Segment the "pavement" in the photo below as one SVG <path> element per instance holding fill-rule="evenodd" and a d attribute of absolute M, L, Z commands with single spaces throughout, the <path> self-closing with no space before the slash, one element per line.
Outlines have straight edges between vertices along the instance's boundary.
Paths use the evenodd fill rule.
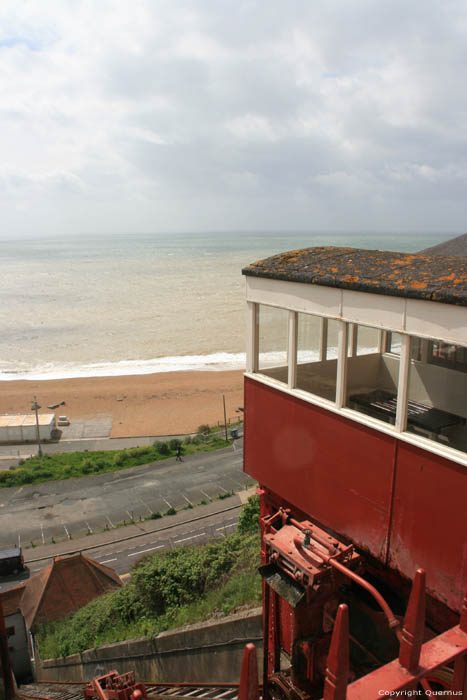
<path fill-rule="evenodd" d="M 241 491 L 253 484 L 251 478 L 243 472 L 242 440 L 237 440 L 232 446 L 217 451 L 186 456 L 183 462 L 177 463 L 174 458 L 115 472 L 61 481 L 54 481 L 0 490 L 0 548 L 8 548 L 15 545 L 34 548 L 63 541 L 70 541 L 115 529 L 119 526 L 134 521 L 140 525 L 154 513 L 163 513 L 172 508 L 189 510 L 200 503 L 214 501 L 223 495 Z"/>

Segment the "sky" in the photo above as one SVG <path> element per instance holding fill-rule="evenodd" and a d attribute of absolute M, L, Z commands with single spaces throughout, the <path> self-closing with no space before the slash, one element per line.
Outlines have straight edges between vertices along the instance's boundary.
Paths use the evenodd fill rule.
<path fill-rule="evenodd" d="M 467 5 L 464 0 L 271 0 L 40 0 L 1 0 L 0 13 L 0 237 L 217 230 L 400 230 L 466 232 L 467 224 Z"/>

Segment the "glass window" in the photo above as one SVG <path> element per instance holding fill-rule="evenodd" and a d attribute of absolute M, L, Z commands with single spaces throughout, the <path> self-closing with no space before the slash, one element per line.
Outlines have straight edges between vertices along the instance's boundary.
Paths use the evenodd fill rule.
<path fill-rule="evenodd" d="M 451 344 L 445 343 L 441 341 L 424 341 L 428 343 L 428 347 L 427 360 L 429 363 L 463 372 L 467 372 L 467 348 Z"/>
<path fill-rule="evenodd" d="M 382 352 L 381 330 L 355 324 L 349 324 L 348 331 L 347 382 L 347 406 L 360 412 L 391 424 L 395 423 L 397 400 L 397 393 L 400 359 L 400 336 L 394 333 L 389 335 L 387 348 L 389 352 Z"/>
<path fill-rule="evenodd" d="M 396 332 L 386 332 L 386 346 L 385 350 L 390 353 L 400 355 L 401 339 L 401 335 Z"/>
<path fill-rule="evenodd" d="M 337 363 L 337 322 L 308 314 L 298 313 L 297 370 L 296 387 L 303 390 L 329 400 L 335 401 L 336 389 Z"/>
<path fill-rule="evenodd" d="M 258 306 L 259 328 L 259 347 L 258 372 L 287 383 L 288 377 L 287 354 L 288 322 L 288 310 L 282 309 L 261 304 Z"/>
<path fill-rule="evenodd" d="M 467 434 L 466 427 L 467 407 L 465 398 L 467 394 L 466 351 L 465 347 L 445 343 L 441 341 L 413 338 L 409 371 L 408 392 L 407 431 L 418 434 L 456 449 L 467 452 Z"/>

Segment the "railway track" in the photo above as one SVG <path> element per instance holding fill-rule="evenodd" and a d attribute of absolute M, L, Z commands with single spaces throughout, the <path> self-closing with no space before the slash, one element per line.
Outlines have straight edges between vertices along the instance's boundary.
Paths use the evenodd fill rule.
<path fill-rule="evenodd" d="M 218 700 L 237 700 L 238 694 L 238 684 L 217 684 L 161 683 L 143 682 L 147 692 L 148 698 L 160 698 L 166 700 L 185 700 L 189 699 Z M 16 695 L 24 700 L 82 700 L 85 682 L 49 682 L 45 681 L 21 686 Z"/>

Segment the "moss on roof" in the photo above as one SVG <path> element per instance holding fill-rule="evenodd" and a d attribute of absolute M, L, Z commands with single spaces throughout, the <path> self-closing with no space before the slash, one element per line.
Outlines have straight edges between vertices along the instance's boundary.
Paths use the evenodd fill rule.
<path fill-rule="evenodd" d="M 467 259 L 458 257 L 420 254 L 413 254 L 339 247 L 315 247 L 282 253 L 251 264 L 242 270 L 243 275 L 341 288 L 370 293 L 421 299 L 456 305 L 467 306 Z"/>

